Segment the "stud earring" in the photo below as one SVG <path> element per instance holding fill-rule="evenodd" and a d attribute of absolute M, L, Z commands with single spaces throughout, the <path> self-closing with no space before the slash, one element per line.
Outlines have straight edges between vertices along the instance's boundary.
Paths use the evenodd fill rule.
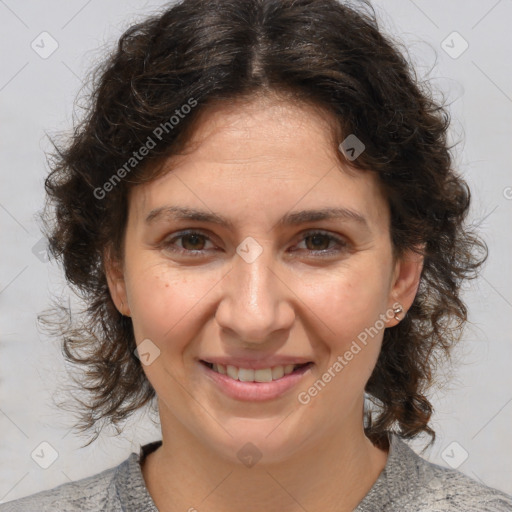
<path fill-rule="evenodd" d="M 401 320 L 399 316 L 403 311 L 403 309 L 401 305 L 399 303 L 397 306 L 393 308 L 393 311 L 395 320 L 399 321 Z"/>

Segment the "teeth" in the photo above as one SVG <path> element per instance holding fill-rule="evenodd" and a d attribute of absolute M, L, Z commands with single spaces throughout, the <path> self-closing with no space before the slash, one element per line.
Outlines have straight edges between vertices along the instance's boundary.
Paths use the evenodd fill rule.
<path fill-rule="evenodd" d="M 252 369 L 245 369 L 242 368 L 238 369 L 238 380 L 245 382 L 252 382 L 254 381 L 254 377 L 255 371 Z"/>
<path fill-rule="evenodd" d="M 256 370 L 252 369 L 239 368 L 231 365 L 214 364 L 212 369 L 218 373 L 229 376 L 230 378 L 244 382 L 270 382 L 281 378 L 285 375 L 292 373 L 296 365 L 292 364 L 277 366 L 270 368 Z"/>
<path fill-rule="evenodd" d="M 235 367 L 231 365 L 227 365 L 226 369 L 227 371 L 227 375 L 233 379 L 238 380 L 238 372 L 239 374 L 238 368 Z"/>
<path fill-rule="evenodd" d="M 277 366 L 273 368 L 272 369 L 272 379 L 275 380 L 283 377 L 284 375 L 284 367 L 282 366 Z"/>
<path fill-rule="evenodd" d="M 226 369 L 224 365 L 220 365 L 214 364 L 213 367 L 213 369 L 219 373 L 226 375 Z"/>
<path fill-rule="evenodd" d="M 272 371 L 269 367 L 268 369 L 259 369 L 254 371 L 254 380 L 257 382 L 271 382 L 273 377 L 272 376 Z"/>
<path fill-rule="evenodd" d="M 293 372 L 294 366 L 296 365 L 290 364 L 285 366 L 284 367 L 284 374 L 286 375 Z"/>

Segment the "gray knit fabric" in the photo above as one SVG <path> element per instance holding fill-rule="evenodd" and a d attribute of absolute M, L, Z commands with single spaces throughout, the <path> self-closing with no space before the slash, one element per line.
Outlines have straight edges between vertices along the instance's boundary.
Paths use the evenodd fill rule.
<path fill-rule="evenodd" d="M 356 508 L 354 512 L 438 512 L 453 511 L 476 512 L 499 512 L 512 511 L 512 496 L 483 485 L 457 471 L 432 464 L 420 457 L 397 434 L 391 434 L 390 449 L 386 466 L 369 492 Z M 0 505 L 0 512 L 145 512 L 159 512 L 145 486 L 140 466 L 140 462 L 145 455 L 158 447 L 162 442 L 158 441 L 141 447 L 139 454 L 133 453 L 120 465 L 90 477 Z"/>

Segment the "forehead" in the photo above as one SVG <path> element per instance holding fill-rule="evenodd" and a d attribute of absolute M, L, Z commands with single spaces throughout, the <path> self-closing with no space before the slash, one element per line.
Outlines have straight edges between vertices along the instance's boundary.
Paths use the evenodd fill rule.
<path fill-rule="evenodd" d="M 234 216 L 242 221 L 241 210 L 252 219 L 258 214 L 269 219 L 276 213 L 283 214 L 291 209 L 338 207 L 354 210 L 363 210 L 370 222 L 387 221 L 387 206 L 374 173 L 345 168 L 336 154 L 335 121 L 329 112 L 314 105 L 303 103 L 299 104 L 274 97 L 258 97 L 249 100 L 221 103 L 207 108 L 202 112 L 184 152 L 170 157 L 164 163 L 163 173 L 153 181 L 136 187 L 131 191 L 130 208 L 138 219 L 145 219 L 150 212 L 158 207 L 175 204 L 223 213 L 224 217 Z"/>
<path fill-rule="evenodd" d="M 276 160 L 281 161 L 288 158 L 296 160 L 298 148 L 302 152 L 311 152 L 311 158 L 333 160 L 332 149 L 335 142 L 333 131 L 337 125 L 333 115 L 325 109 L 315 104 L 293 101 L 276 93 L 266 95 L 218 102 L 206 107 L 201 113 L 185 150 L 187 154 L 194 151 L 194 159 L 206 159 L 211 162 L 218 161 L 245 164 Z M 175 157 L 175 162 L 179 161 L 179 157 Z"/>

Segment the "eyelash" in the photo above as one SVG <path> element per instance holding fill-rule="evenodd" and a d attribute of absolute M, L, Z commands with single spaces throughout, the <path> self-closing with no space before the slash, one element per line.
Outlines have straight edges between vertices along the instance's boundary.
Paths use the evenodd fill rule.
<path fill-rule="evenodd" d="M 188 256 L 196 257 L 203 256 L 206 250 L 189 250 L 176 248 L 173 242 L 182 238 L 189 236 L 199 236 L 207 241 L 211 241 L 210 237 L 198 231 L 191 230 L 180 233 L 168 240 L 163 242 L 162 246 L 174 253 L 179 253 Z M 329 256 L 333 254 L 347 249 L 349 245 L 347 242 L 340 238 L 322 231 L 307 231 L 303 236 L 300 242 L 304 241 L 307 238 L 317 236 L 319 235 L 326 238 L 331 242 L 335 242 L 341 249 L 325 249 L 320 251 L 310 250 L 306 249 L 306 252 L 316 256 L 325 257 Z"/>

